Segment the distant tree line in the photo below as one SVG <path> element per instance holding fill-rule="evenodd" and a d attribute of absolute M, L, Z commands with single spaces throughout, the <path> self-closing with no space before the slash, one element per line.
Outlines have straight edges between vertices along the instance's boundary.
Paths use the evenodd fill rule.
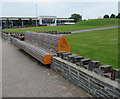
<path fill-rule="evenodd" d="M 74 22 L 77 22 L 82 21 L 82 15 L 75 13 L 71 15 L 72 16 L 68 18 L 70 19 L 74 19 Z M 120 18 L 120 13 L 117 14 L 119 15 L 111 14 L 110 16 L 106 14 L 102 17 L 105 18 Z"/>
<path fill-rule="evenodd" d="M 73 13 L 75 14 L 70 15 L 72 16 L 68 18 L 70 19 L 74 19 L 74 22 L 77 22 L 82 21 L 82 16 L 79 14 Z"/>
<path fill-rule="evenodd" d="M 110 16 L 106 14 L 102 17 L 105 18 L 120 18 L 120 13 L 117 14 L 119 15 L 111 14 Z"/>

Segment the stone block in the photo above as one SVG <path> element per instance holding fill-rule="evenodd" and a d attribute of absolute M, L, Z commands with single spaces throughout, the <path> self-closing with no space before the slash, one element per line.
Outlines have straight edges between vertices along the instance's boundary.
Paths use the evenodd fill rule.
<path fill-rule="evenodd" d="M 64 50 L 63 52 L 59 52 L 55 53 L 57 54 L 57 57 L 62 57 L 62 53 L 66 53 Z"/>
<path fill-rule="evenodd" d="M 83 84 L 88 86 L 89 84 L 89 80 L 81 76 L 79 76 L 79 80 L 83 83 L 85 83 Z"/>
<path fill-rule="evenodd" d="M 68 69 L 69 69 L 69 66 L 65 64 L 63 64 L 62 67 Z"/>
<path fill-rule="evenodd" d="M 84 58 L 83 56 L 76 56 L 74 57 L 73 58 L 73 63 L 81 62 L 80 61 L 81 59 L 85 59 Z"/>
<path fill-rule="evenodd" d="M 78 78 L 76 74 L 72 72 L 69 72 L 70 79 L 71 78 L 73 78 L 77 79 Z"/>
<path fill-rule="evenodd" d="M 88 85 L 84 84 L 84 82 L 82 82 L 77 85 L 79 86 L 85 90 L 89 93 L 91 92 L 91 90 Z"/>
<path fill-rule="evenodd" d="M 120 69 L 112 69 L 111 73 L 112 71 L 111 79 L 114 80 L 116 79 L 120 79 Z"/>
<path fill-rule="evenodd" d="M 96 96 L 97 94 L 101 95 L 98 97 L 105 97 L 105 99 L 108 99 L 109 96 L 105 93 L 100 90 L 96 90 L 96 94 L 95 92 Z"/>
<path fill-rule="evenodd" d="M 103 93 L 106 93 L 108 96 L 109 97 L 113 98 L 115 96 L 113 94 L 114 90 L 107 91 L 109 90 L 107 89 L 101 89 L 102 94 Z"/>
<path fill-rule="evenodd" d="M 65 71 L 63 72 L 65 72 L 69 73 L 69 69 L 63 66 L 61 67 L 59 67 Z"/>
<path fill-rule="evenodd" d="M 67 57 L 68 55 L 72 55 L 72 53 L 62 53 L 62 59 L 68 60 L 67 59 Z"/>
<path fill-rule="evenodd" d="M 107 78 L 111 79 L 111 73 L 104 73 L 103 76 Z"/>
<path fill-rule="evenodd" d="M 115 69 L 116 71 L 116 78 L 119 78 L 120 80 L 120 69 Z"/>
<path fill-rule="evenodd" d="M 81 77 L 87 80 L 90 78 L 90 77 L 84 74 L 79 74 L 79 77 Z"/>
<path fill-rule="evenodd" d="M 94 78 L 94 81 L 100 84 L 102 88 L 103 87 L 104 89 L 104 87 L 114 90 L 114 87 L 111 85 L 100 80 L 96 78 Z"/>
<path fill-rule="evenodd" d="M 70 67 L 70 72 L 75 72 L 73 73 L 78 74 L 78 70 L 75 68 Z"/>
<path fill-rule="evenodd" d="M 90 88 L 98 90 L 101 90 L 101 87 L 94 83 L 95 82 L 90 81 Z"/>
<path fill-rule="evenodd" d="M 99 61 L 91 61 L 89 65 L 89 68 L 88 69 L 92 71 L 94 68 L 98 68 L 99 67 L 101 62 Z"/>
<path fill-rule="evenodd" d="M 100 68 L 95 68 L 93 71 L 99 75 L 101 75 L 101 77 L 104 73 L 105 72 L 99 69 Z"/>
<path fill-rule="evenodd" d="M 78 79 L 73 77 L 69 77 L 69 80 L 75 84 L 77 84 L 78 86 L 79 80 Z"/>
<path fill-rule="evenodd" d="M 75 56 L 76 58 L 76 55 L 75 55 L 69 55 L 68 54 L 67 59 L 69 62 L 73 62 Z"/>
<path fill-rule="evenodd" d="M 98 67 L 100 68 L 99 69 L 105 73 L 108 73 L 112 71 L 112 66 L 110 65 L 102 65 Z"/>
<path fill-rule="evenodd" d="M 83 68 L 88 69 L 91 59 L 83 59 L 81 60 L 80 61 L 79 67 L 80 66 L 81 67 L 85 67 Z"/>

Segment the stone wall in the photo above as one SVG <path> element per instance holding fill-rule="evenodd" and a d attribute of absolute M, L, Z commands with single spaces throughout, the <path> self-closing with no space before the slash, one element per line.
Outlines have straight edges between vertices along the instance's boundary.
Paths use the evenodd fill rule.
<path fill-rule="evenodd" d="M 1 37 L 5 39 L 5 40 L 9 40 L 10 42 L 11 36 L 10 34 L 7 34 L 3 32 L 1 32 Z"/>
<path fill-rule="evenodd" d="M 81 67 L 79 67 L 74 63 L 69 62 L 60 58 L 61 57 L 53 57 L 53 61 L 51 65 L 51 68 L 55 70 L 60 72 L 61 75 L 67 79 L 68 79 L 76 85 L 76 86 L 81 87 L 87 91 L 87 92 L 96 97 L 109 97 L 111 98 L 118 97 L 116 98 L 120 97 L 120 83 L 117 82 L 112 80 L 99 75 L 94 72 L 93 72 Z"/>

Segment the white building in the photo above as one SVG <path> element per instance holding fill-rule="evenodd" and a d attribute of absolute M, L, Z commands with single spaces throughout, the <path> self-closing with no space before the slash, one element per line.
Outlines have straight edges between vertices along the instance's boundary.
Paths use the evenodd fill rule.
<path fill-rule="evenodd" d="M 65 23 L 70 24 L 72 24 L 70 23 L 74 24 L 74 19 L 62 18 L 57 18 L 57 16 L 40 16 L 38 17 L 39 21 L 39 24 L 50 25 L 54 25 L 67 24 Z"/>

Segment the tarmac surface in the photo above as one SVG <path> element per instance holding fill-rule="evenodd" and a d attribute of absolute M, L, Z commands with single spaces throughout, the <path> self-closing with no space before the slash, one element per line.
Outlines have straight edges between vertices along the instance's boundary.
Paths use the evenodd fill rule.
<path fill-rule="evenodd" d="M 111 29 L 116 28 L 120 28 L 120 26 L 113 26 L 111 27 L 106 27 L 93 29 L 87 29 L 83 30 L 71 31 L 72 34 L 77 33 L 85 32 L 92 31 L 100 30 Z"/>
<path fill-rule="evenodd" d="M 92 97 L 88 93 L 81 88 L 78 88 L 69 81 L 61 76 L 60 74 L 55 71 L 51 69 L 47 66 L 45 66 L 29 55 L 23 51 L 11 44 L 7 41 L 3 39 L 2 42 L 2 97 Z"/>

